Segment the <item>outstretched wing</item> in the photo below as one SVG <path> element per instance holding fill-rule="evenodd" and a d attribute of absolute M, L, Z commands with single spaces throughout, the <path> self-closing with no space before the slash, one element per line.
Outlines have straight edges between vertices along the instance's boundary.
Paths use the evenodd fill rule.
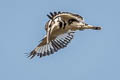
<path fill-rule="evenodd" d="M 61 49 L 67 46 L 73 38 L 74 34 L 74 31 L 69 31 L 60 35 L 56 36 L 56 38 L 52 40 L 48 43 L 47 42 L 46 36 L 39 45 L 30 53 L 28 57 L 31 57 L 32 58 L 36 55 L 41 57 L 49 55 L 54 53 L 55 52 L 56 52 Z"/>

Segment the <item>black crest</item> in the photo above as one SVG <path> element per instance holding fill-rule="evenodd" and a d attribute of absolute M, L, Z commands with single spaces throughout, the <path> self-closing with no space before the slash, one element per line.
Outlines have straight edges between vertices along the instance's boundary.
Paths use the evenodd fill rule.
<path fill-rule="evenodd" d="M 69 14 L 77 17 L 82 19 L 83 21 L 83 17 L 77 14 L 75 14 L 68 12 L 62 12 L 58 11 L 60 12 L 52 12 L 54 13 L 50 12 L 51 13 L 47 15 L 49 19 L 53 20 L 53 18 L 59 14 Z"/>
<path fill-rule="evenodd" d="M 60 10 L 59 12 L 53 12 L 55 13 L 49 12 L 51 13 L 47 15 L 49 19 L 54 19 L 52 18 L 59 14 L 61 14 Z"/>

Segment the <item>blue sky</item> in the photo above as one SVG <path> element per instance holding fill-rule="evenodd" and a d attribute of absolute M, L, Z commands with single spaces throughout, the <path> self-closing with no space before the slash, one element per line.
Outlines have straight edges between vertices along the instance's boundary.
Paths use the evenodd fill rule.
<path fill-rule="evenodd" d="M 120 80 L 120 9 L 119 11 L 120 5 L 119 6 L 120 1 L 118 0 L 58 0 L 5 0 L 1 0 L 0 3 L 0 59 L 0 80 Z M 86 23 L 93 25 L 100 26 L 104 28 L 100 31 L 89 30 L 81 31 L 77 31 L 74 38 L 67 48 L 65 48 L 50 56 L 49 56 L 42 58 L 35 57 L 35 58 L 31 60 L 28 57 L 27 59 L 24 53 L 29 52 L 35 48 L 39 43 L 39 40 L 41 40 L 45 34 L 44 26 L 47 20 L 49 19 L 45 16 L 50 12 L 54 12 L 52 11 L 65 11 L 79 14 L 85 18 Z"/>

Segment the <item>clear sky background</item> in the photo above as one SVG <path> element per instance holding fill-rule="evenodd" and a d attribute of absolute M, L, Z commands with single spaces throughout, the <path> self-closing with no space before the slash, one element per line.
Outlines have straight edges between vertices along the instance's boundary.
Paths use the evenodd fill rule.
<path fill-rule="evenodd" d="M 0 0 L 0 80 L 120 80 L 120 1 L 118 0 Z M 41 58 L 36 57 L 31 60 L 29 58 L 28 59 L 24 53 L 28 53 L 36 47 L 45 34 L 44 26 L 47 20 L 49 19 L 45 16 L 50 12 L 54 12 L 52 11 L 65 11 L 79 14 L 85 18 L 86 23 L 93 25 L 100 26 L 104 27 L 101 31 L 89 30 L 81 31 L 77 31 L 74 38 L 70 44 L 69 45 L 69 46 L 61 50 L 50 56 L 48 56 Z"/>

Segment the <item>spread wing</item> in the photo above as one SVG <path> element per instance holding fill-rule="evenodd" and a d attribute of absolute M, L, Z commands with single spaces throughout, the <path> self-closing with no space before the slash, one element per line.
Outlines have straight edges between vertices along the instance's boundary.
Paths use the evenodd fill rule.
<path fill-rule="evenodd" d="M 74 34 L 74 31 L 68 31 L 68 32 L 61 34 L 57 36 L 55 37 L 57 38 L 55 38 L 48 43 L 47 42 L 46 36 L 39 45 L 30 53 L 28 57 L 32 58 L 37 55 L 37 56 L 41 57 L 49 55 L 54 53 L 55 52 L 56 52 L 61 49 L 67 46 L 73 38 Z"/>

